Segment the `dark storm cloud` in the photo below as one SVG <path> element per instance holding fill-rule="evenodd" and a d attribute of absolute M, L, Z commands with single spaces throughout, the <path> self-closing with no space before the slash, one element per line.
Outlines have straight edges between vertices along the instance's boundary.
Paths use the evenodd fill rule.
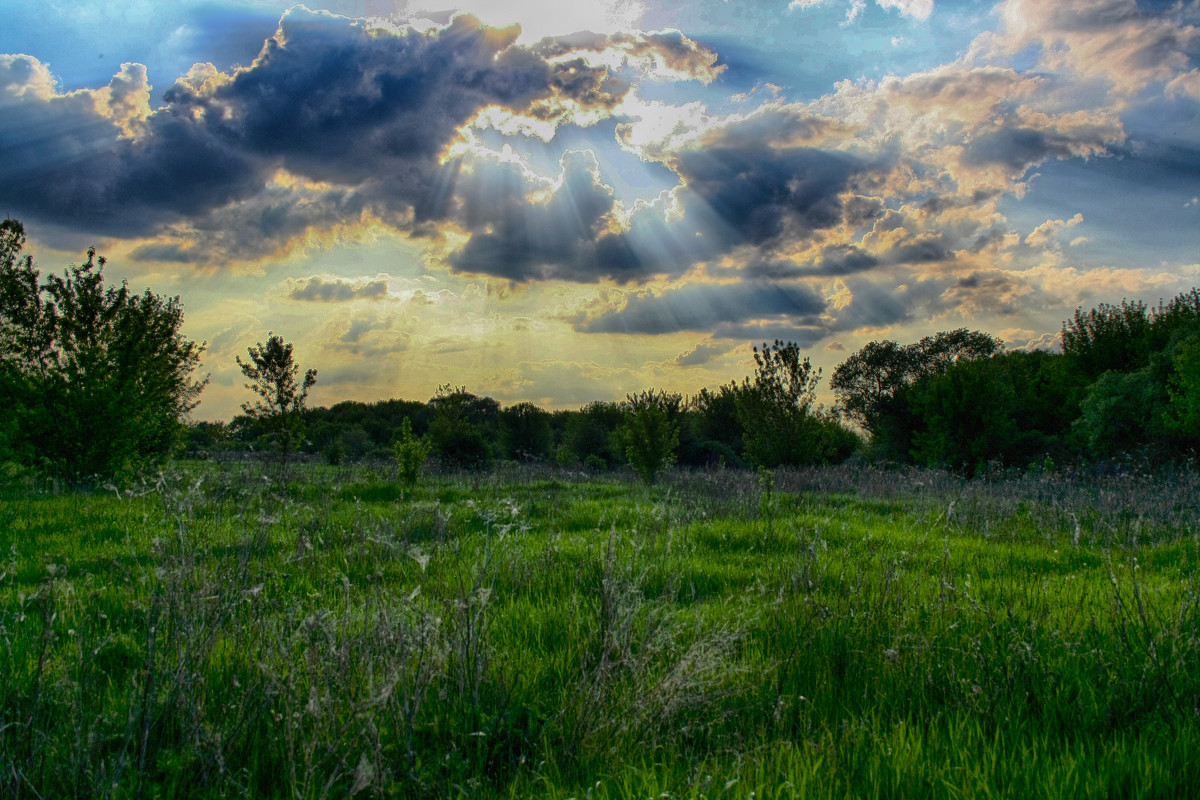
<path fill-rule="evenodd" d="M 760 271 L 748 270 L 747 277 L 782 278 L 815 272 L 811 269 L 795 271 L 772 257 L 773 249 L 808 238 L 816 231 L 841 224 L 844 214 L 842 197 L 854 178 L 874 169 L 874 165 L 847 153 L 807 147 L 762 147 L 758 137 L 759 116 L 717 129 L 707 136 L 705 147 L 672 157 L 669 163 L 685 183 L 675 193 L 676 213 L 668 214 L 664 198 L 638 208 L 619 231 L 605 224 L 613 207 L 612 191 L 599 180 L 598 171 L 575 158 L 549 203 L 535 203 L 528 199 L 524 175 L 515 167 L 497 167 L 459 182 L 461 223 L 473 234 L 468 243 L 448 260 L 454 270 L 492 275 L 519 282 L 550 278 L 586 283 L 609 279 L 618 283 L 641 282 L 656 276 L 678 277 L 699 263 L 718 258 L 743 245 L 760 249 Z M 854 195 L 854 214 L 870 219 L 882 212 L 882 205 Z M 825 266 L 829 273 L 869 268 L 860 258 L 857 263 Z M 786 140 L 799 136 L 802 126 L 786 133 Z"/>
<path fill-rule="evenodd" d="M 1073 138 L 1052 132 L 1028 128 L 1005 128 L 973 138 L 964 148 L 963 162 L 970 166 L 1000 165 L 1019 173 L 1032 166 L 1051 158 L 1069 158 L 1075 153 L 1076 142 Z"/>
<path fill-rule="evenodd" d="M 685 367 L 699 366 L 709 363 L 718 357 L 728 352 L 731 348 L 727 345 L 701 344 L 678 356 L 672 361 L 676 366 Z"/>
<path fill-rule="evenodd" d="M 486 166 L 459 180 L 457 221 L 472 234 L 468 242 L 447 260 L 455 271 L 486 274 L 516 282 L 553 279 L 584 283 L 610 280 L 619 283 L 641 282 L 658 275 L 679 276 L 696 263 L 726 251 L 734 241 L 719 231 L 724 226 L 702 206 L 680 218 L 667 219 L 662 203 L 644 205 L 632 214 L 626 227 L 617 231 L 610 223 L 614 208 L 613 190 L 602 182 L 594 155 L 586 152 L 569 152 L 563 157 L 561 178 L 546 201 L 530 199 L 531 186 L 522 170 L 510 164 Z"/>
<path fill-rule="evenodd" d="M 829 245 L 822 248 L 820 256 L 808 263 L 802 264 L 787 260 L 769 260 L 752 262 L 738 270 L 733 270 L 745 278 L 753 280 L 782 280 L 816 276 L 839 277 L 868 271 L 878 267 L 885 262 L 854 245 Z"/>
<path fill-rule="evenodd" d="M 853 245 L 833 245 L 823 248 L 821 259 L 814 265 L 813 273 L 826 276 L 843 276 L 867 271 L 876 268 L 881 260 Z"/>
<path fill-rule="evenodd" d="M 836 312 L 836 319 L 829 332 L 855 331 L 864 328 L 884 328 L 910 319 L 913 312 L 913 298 L 899 293 L 893 288 L 867 281 L 856 281 L 848 285 L 852 298 L 850 303 Z"/>
<path fill-rule="evenodd" d="M 883 257 L 886 262 L 898 264 L 916 264 L 940 262 L 953 258 L 953 252 L 941 236 L 925 236 L 897 246 Z"/>
<path fill-rule="evenodd" d="M 311 225 L 355 221 L 367 210 L 398 227 L 447 213 L 454 175 L 437 162 L 458 128 L 488 104 L 522 109 L 539 99 L 563 97 L 580 104 L 615 101 L 606 94 L 605 70 L 580 64 L 553 65 L 528 50 L 511 46 L 517 31 L 485 28 L 471 17 L 456 17 L 448 27 L 427 34 L 369 31 L 348 20 L 296 8 L 286 15 L 252 67 L 225 78 L 208 74 L 181 80 L 164 94 L 168 104 L 149 116 L 135 138 L 124 137 L 87 97 L 30 91 L 37 61 L 8 58 L 0 72 L 0 148 L 8 155 L 0 169 L 0 197 L 13 213 L 119 236 L 149 235 L 178 224 L 184 233 L 205 229 L 205 216 L 230 211 L 218 227 L 243 229 L 228 236 L 241 246 L 257 240 L 278 247 Z M 159 253 L 180 262 L 259 254 L 255 249 L 220 251 L 218 242 L 208 240 L 144 249 L 143 256 Z M 280 168 L 297 177 L 332 185 L 304 203 L 273 204 L 271 179 Z"/>
<path fill-rule="evenodd" d="M 717 147 L 683 153 L 674 164 L 687 183 L 688 189 L 720 219 L 740 241 L 755 245 L 768 244 L 787 233 L 794 236 L 837 225 L 842 217 L 841 194 L 855 174 L 865 170 L 866 164 L 846 153 L 803 147 L 778 150 L 747 147 L 743 148 Z"/>
<path fill-rule="evenodd" d="M 954 253 L 941 237 L 924 236 L 898 245 L 879 255 L 874 255 L 853 244 L 828 245 L 823 247 L 818 258 L 804 265 L 785 260 L 752 262 L 739 270 L 742 276 L 751 279 L 778 280 L 807 277 L 842 277 L 871 271 L 881 267 L 908 264 L 932 263 L 954 259 Z"/>
<path fill-rule="evenodd" d="M 595 171 L 595 160 L 588 154 L 573 152 L 564 156 L 561 183 L 546 203 L 534 202 L 526 195 L 530 188 L 518 167 L 511 165 L 499 165 L 485 168 L 461 182 L 460 222 L 473 234 L 467 244 L 449 258 L 449 262 L 455 270 L 492 275 L 519 282 L 552 277 L 594 280 L 605 268 L 596 264 L 596 238 L 599 234 L 602 219 L 613 207 L 611 190 L 598 181 Z"/>
<path fill-rule="evenodd" d="M 631 295 L 624 308 L 575 324 L 578 331 L 592 333 L 663 334 L 684 331 L 710 331 L 722 324 L 733 323 L 739 324 L 766 318 L 781 318 L 796 324 L 814 318 L 825 310 L 825 302 L 807 286 L 769 283 L 743 283 L 730 285 L 712 284 L 692 284 L 658 294 Z"/>
<path fill-rule="evenodd" d="M 291 299 L 306 301 L 329 302 L 343 302 L 359 299 L 377 299 L 387 295 L 387 281 L 380 279 L 364 283 L 354 283 L 336 279 L 327 281 L 319 277 L 313 277 L 298 283 L 288 295 Z"/>

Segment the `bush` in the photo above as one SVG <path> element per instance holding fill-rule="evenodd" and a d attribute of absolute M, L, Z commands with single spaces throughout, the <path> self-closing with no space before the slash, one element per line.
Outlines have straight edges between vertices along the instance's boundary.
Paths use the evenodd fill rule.
<path fill-rule="evenodd" d="M 676 420 L 680 415 L 682 399 L 680 395 L 649 391 L 628 396 L 625 411 L 625 419 L 618 431 L 628 462 L 638 476 L 647 484 L 653 484 L 661 471 L 675 462 L 675 452 L 679 442 L 679 426 Z"/>
<path fill-rule="evenodd" d="M 72 480 L 94 475 L 111 476 L 151 466 L 170 456 L 183 439 L 183 418 L 196 404 L 206 381 L 192 378 L 204 348 L 182 336 L 183 311 L 178 298 L 165 298 L 148 291 L 134 295 L 123 282 L 118 288 L 104 285 L 105 260 L 90 249 L 85 263 L 42 281 L 31 257 L 20 255 L 25 243 L 24 227 L 15 220 L 0 221 L 0 392 L 6 401 L 0 405 L 0 459 L 46 468 Z"/>
<path fill-rule="evenodd" d="M 416 437 L 413 433 L 411 421 L 406 416 L 402 422 L 400 436 L 394 444 L 393 449 L 397 460 L 398 472 L 398 479 L 407 486 L 412 486 L 416 484 L 420 476 L 420 472 L 432 449 L 432 444 L 427 437 Z"/>

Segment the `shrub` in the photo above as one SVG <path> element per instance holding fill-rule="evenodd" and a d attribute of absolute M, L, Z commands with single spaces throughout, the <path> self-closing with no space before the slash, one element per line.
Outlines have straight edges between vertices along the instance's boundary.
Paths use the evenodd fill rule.
<path fill-rule="evenodd" d="M 432 444 L 427 437 L 416 437 L 413 433 L 411 421 L 406 417 L 402 420 L 400 435 L 393 447 L 397 462 L 399 480 L 407 486 L 414 486 L 420 477 L 420 472 L 432 449 Z"/>
<path fill-rule="evenodd" d="M 148 290 L 137 296 L 123 282 L 119 287 L 105 286 L 103 271 L 106 261 L 90 248 L 86 262 L 42 281 L 31 257 L 21 255 L 25 240 L 23 225 L 11 219 L 0 222 L 0 397 L 0 461 L 9 459 L 50 469 L 71 480 L 92 475 L 109 476 L 153 465 L 167 458 L 181 442 L 184 416 L 195 406 L 206 381 L 192 378 L 204 348 L 182 336 L 183 311 L 178 298 L 165 298 Z"/>
<path fill-rule="evenodd" d="M 680 395 L 648 391 L 628 396 L 625 411 L 625 418 L 619 433 L 628 462 L 640 478 L 647 484 L 653 484 L 661 471 L 675 462 L 675 452 L 679 442 L 679 425 L 675 420 L 680 414 L 682 399 Z"/>

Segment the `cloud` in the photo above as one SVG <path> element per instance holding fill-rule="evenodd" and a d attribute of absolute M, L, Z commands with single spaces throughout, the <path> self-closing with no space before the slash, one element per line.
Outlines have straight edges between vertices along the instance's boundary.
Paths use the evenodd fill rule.
<path fill-rule="evenodd" d="M 1036 47 L 1039 69 L 1073 78 L 1099 81 L 1119 95 L 1118 102 L 1154 84 L 1174 82 L 1173 91 L 1190 91 L 1193 79 L 1185 77 L 1196 70 L 1191 56 L 1200 32 L 1190 21 L 1197 18 L 1195 4 L 1140 3 L 1135 0 L 1079 0 L 1067 3 L 1043 2 L 1039 0 L 1006 0 L 994 9 L 1003 23 L 1000 35 L 983 37 L 975 49 L 988 54 L 1014 56 Z"/>
<path fill-rule="evenodd" d="M 353 21 L 297 7 L 283 16 L 278 30 L 251 67 L 224 77 L 212 69 L 198 68 L 165 92 L 166 106 L 147 114 L 144 68 L 129 66 L 101 93 L 57 94 L 44 65 L 29 57 L 4 57 L 0 68 L 6 117 L 20 111 L 23 123 L 0 126 L 0 146 L 17 156 L 0 169 L 0 195 L 21 215 L 115 236 L 165 236 L 152 252 L 178 261 L 209 262 L 262 255 L 262 248 L 238 249 L 263 233 L 262 217 L 271 219 L 279 236 L 266 238 L 272 245 L 296 237 L 313 225 L 357 222 L 367 214 L 403 230 L 422 215 L 435 218 L 444 212 L 447 174 L 438 160 L 461 126 L 488 105 L 521 109 L 551 98 L 610 106 L 624 89 L 608 86 L 605 67 L 552 64 L 527 49 L 512 46 L 515 31 L 485 28 L 471 17 L 457 17 L 444 28 L 424 34 L 371 31 Z M 226 244 L 198 236 L 206 229 L 249 229 Z M 136 136 L 125 135 L 137 122 Z"/>
<path fill-rule="evenodd" d="M 1056 239 L 1059 233 L 1063 230 L 1073 227 L 1082 223 L 1084 219 L 1082 213 L 1078 213 L 1069 220 L 1048 220 L 1035 228 L 1024 240 L 1025 244 L 1031 246 L 1043 246 Z M 1072 244 L 1078 241 L 1077 238 Z"/>
<path fill-rule="evenodd" d="M 683 367 L 701 366 L 730 351 L 731 347 L 727 345 L 703 344 L 696 345 L 693 349 L 679 355 L 672 361 L 676 366 Z"/>
<path fill-rule="evenodd" d="M 466 126 L 481 116 L 524 119 L 554 128 L 572 122 L 587 124 L 611 115 L 631 90 L 624 72 L 659 80 L 713 80 L 721 71 L 716 55 L 677 31 L 560 37 L 525 46 L 517 44 L 517 28 L 489 28 L 470 16 L 455 16 L 445 25 L 424 30 L 352 20 L 298 6 L 287 12 L 251 67 L 223 74 L 210 64 L 196 66 L 164 92 L 165 105 L 151 112 L 144 66 L 127 64 L 106 89 L 59 94 L 47 66 L 28 56 L 0 56 L 0 107 L 9 121 L 0 125 L 0 146 L 9 157 L 0 168 L 0 198 L 20 217 L 97 234 L 147 239 L 135 252 L 137 259 L 213 265 L 280 255 L 303 244 L 312 233 L 377 221 L 398 230 L 433 236 L 459 209 L 462 161 L 445 157 Z M 621 263 L 619 239 L 577 257 L 612 262 L 612 267 L 563 264 L 543 267 L 530 261 L 517 275 L 521 279 L 562 273 L 588 280 L 608 273 L 645 275 L 647 269 Z M 486 266 L 478 248 L 461 256 L 462 268 L 503 275 L 506 270 Z M 565 191 L 579 193 L 574 182 Z"/>
<path fill-rule="evenodd" d="M 326 280 L 318 276 L 296 281 L 287 296 L 294 300 L 324 302 L 343 302 L 358 299 L 378 299 L 387 296 L 387 281 L 382 278 L 365 282 L 352 282 L 339 279 Z"/>
<path fill-rule="evenodd" d="M 928 20 L 934 9 L 934 0 L 875 0 L 881 8 L 894 8 L 904 15 L 920 20 Z"/>
<path fill-rule="evenodd" d="M 652 78 L 670 80 L 696 80 L 705 84 L 711 83 L 725 70 L 725 66 L 716 64 L 719 55 L 676 30 L 664 30 L 637 34 L 620 32 L 608 34 L 581 32 L 566 36 L 547 37 L 531 49 L 540 56 L 557 63 L 574 63 L 574 58 L 590 65 L 603 64 L 615 69 L 626 67 Z"/>
<path fill-rule="evenodd" d="M 1017 339 L 1011 334 L 1001 336 L 1008 344 L 1007 349 L 1011 351 L 1031 352 L 1040 350 L 1059 354 L 1062 350 L 1062 338 L 1061 331 L 1051 332 L 1035 336 L 1028 336 L 1022 337 L 1023 341 Z"/>
<path fill-rule="evenodd" d="M 842 220 L 842 194 L 855 174 L 867 170 L 867 165 L 856 157 L 842 152 L 803 147 L 781 149 L 741 148 L 719 146 L 684 152 L 674 159 L 672 165 L 686 182 L 689 197 L 695 197 L 689 212 L 702 203 L 705 211 L 712 214 L 738 243 L 766 245 L 785 235 L 802 236 L 815 230 L 832 227 Z"/>
<path fill-rule="evenodd" d="M 934 0 L 875 0 L 878 6 L 885 9 L 894 8 L 902 14 L 920 20 L 927 20 L 934 10 Z M 805 9 L 820 5 L 830 0 L 791 0 L 788 9 Z M 851 8 L 847 16 L 847 22 L 853 22 L 861 13 L 865 6 L 865 0 L 852 0 Z"/>
<path fill-rule="evenodd" d="M 612 333 L 657 335 L 685 331 L 711 331 L 723 324 L 742 323 L 767 319 L 791 321 L 811 320 L 825 311 L 825 301 L 808 287 L 800 284 L 757 283 L 721 284 L 694 283 L 659 293 L 648 292 L 629 295 L 624 307 L 576 322 L 576 330 L 589 333 Z"/>

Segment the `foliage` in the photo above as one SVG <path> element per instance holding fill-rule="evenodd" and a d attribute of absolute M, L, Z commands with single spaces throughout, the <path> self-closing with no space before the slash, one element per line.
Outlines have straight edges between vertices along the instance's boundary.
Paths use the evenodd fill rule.
<path fill-rule="evenodd" d="M 1148 366 L 1129 372 L 1111 370 L 1104 373 L 1089 387 L 1080 407 L 1080 415 L 1073 427 L 1090 454 L 1099 458 L 1111 458 L 1124 454 L 1141 453 L 1161 444 L 1166 434 L 1164 419 L 1167 415 L 1169 399 L 1166 388 L 1156 376 L 1153 367 Z"/>
<path fill-rule="evenodd" d="M 618 403 L 596 401 L 583 406 L 578 412 L 568 415 L 557 460 L 562 464 L 583 463 L 597 469 L 606 469 L 619 463 L 622 459 L 621 449 L 616 442 L 616 433 L 624 419 L 624 412 Z"/>
<path fill-rule="evenodd" d="M 398 477 L 401 483 L 411 487 L 416 484 L 420 476 L 421 471 L 433 448 L 432 443 L 427 436 L 418 438 L 414 435 L 411 421 L 406 416 L 402 422 L 399 436 L 393 446 L 398 468 Z"/>
<path fill-rule="evenodd" d="M 204 348 L 182 336 L 183 310 L 178 298 L 164 298 L 147 290 L 141 296 L 131 292 L 126 284 L 106 287 L 103 274 L 105 259 L 89 249 L 86 262 L 42 281 L 30 255 L 20 255 L 25 242 L 24 227 L 12 219 L 0 223 L 0 387 L 8 400 L 0 411 L 0 457 L 43 466 L 71 480 L 93 475 L 110 476 L 161 463 L 181 443 L 183 417 L 193 408 L 206 381 L 192 378 Z"/>
<path fill-rule="evenodd" d="M 434 452 L 446 466 L 476 470 L 485 466 L 493 459 L 492 444 L 496 439 L 499 403 L 491 398 L 477 396 L 466 391 L 464 387 L 439 386 L 437 394 L 429 403 L 434 413 L 429 432 Z"/>
<path fill-rule="evenodd" d="M 914 421 L 911 454 L 915 462 L 930 467 L 945 467 L 967 474 L 978 474 L 989 462 L 1022 467 L 1044 460 L 1047 455 L 1063 456 L 1062 437 L 1068 433 L 1078 402 L 1061 366 L 1061 357 L 1042 352 L 1013 352 L 978 360 L 964 360 L 948 367 L 944 372 L 918 381 L 905 395 Z"/>
<path fill-rule="evenodd" d="M 502 447 L 506 458 L 524 461 L 535 461 L 547 459 L 552 451 L 553 443 L 550 414 L 531 402 L 522 402 L 506 408 L 499 413 Z"/>
<path fill-rule="evenodd" d="M 755 346 L 754 355 L 756 367 L 753 379 L 747 378 L 737 392 L 737 414 L 743 433 L 745 459 L 755 465 L 769 467 L 819 463 L 823 457 L 816 444 L 817 425 L 813 414 L 816 389 L 822 372 L 812 367 L 809 357 L 802 357 L 797 343 L 776 340 L 773 345 L 763 344 L 761 349 Z"/>
<path fill-rule="evenodd" d="M 307 369 L 298 382 L 299 365 L 295 363 L 292 344 L 285 342 L 281 336 L 270 333 L 267 341 L 248 348 L 249 361 L 242 361 L 239 355 L 235 359 L 248 383 L 244 386 L 257 394 L 257 399 L 243 403 L 242 408 L 247 417 L 262 423 L 269 432 L 269 443 L 279 457 L 281 466 L 286 465 L 289 454 L 298 449 L 304 434 L 304 409 L 309 390 L 315 385 L 317 370 Z"/>
<path fill-rule="evenodd" d="M 985 359 L 1001 351 L 1003 343 L 988 334 L 963 328 L 936 334 L 904 346 L 892 340 L 870 342 L 835 369 L 830 384 L 838 399 L 838 408 L 850 419 L 875 437 L 896 428 L 896 417 L 902 415 L 905 403 L 902 397 L 904 390 L 920 380 L 941 374 L 954 364 L 966 360 Z"/>
<path fill-rule="evenodd" d="M 682 396 L 661 391 L 646 390 L 639 393 L 628 395 L 625 407 L 625 419 L 618 431 L 628 462 L 638 476 L 647 484 L 653 484 L 662 471 L 674 463 L 679 440 L 679 420 L 682 414 Z"/>
<path fill-rule="evenodd" d="M 914 391 L 911 403 L 924 425 L 914 436 L 913 456 L 918 464 L 934 467 L 946 467 L 971 474 L 998 454 L 1017 437 L 1018 429 L 1014 414 L 1017 393 L 1010 379 L 987 360 L 963 363 L 919 383 Z"/>
<path fill-rule="evenodd" d="M 1181 344 L 1173 360 L 1174 372 L 1170 379 L 1168 391 L 1171 406 L 1166 413 L 1166 424 L 1171 430 L 1193 442 L 1200 443 L 1200 335 L 1191 338 Z"/>
<path fill-rule="evenodd" d="M 1151 320 L 1146 303 L 1124 301 L 1118 306 L 1103 303 L 1087 312 L 1077 309 L 1072 319 L 1063 324 L 1062 333 L 1063 353 L 1071 364 L 1085 379 L 1094 380 L 1107 371 L 1127 372 L 1143 367 L 1149 359 Z"/>
<path fill-rule="evenodd" d="M 737 411 L 738 387 L 736 382 L 719 386 L 716 390 L 704 388 L 690 398 L 687 407 L 687 443 L 681 443 L 680 461 L 691 466 L 725 466 L 736 467 L 745 466 L 740 454 L 743 449 L 742 431 Z"/>
<path fill-rule="evenodd" d="M 1140 301 L 1123 300 L 1119 306 L 1102 303 L 1086 312 L 1077 308 L 1071 320 L 1064 322 L 1062 332 L 1063 352 L 1072 368 L 1079 372 L 1085 382 L 1090 383 L 1107 371 L 1130 372 L 1146 367 L 1153 355 L 1169 350 L 1173 344 L 1189 337 L 1200 327 L 1200 290 L 1194 288 L 1189 292 L 1180 294 L 1167 303 L 1152 308 Z"/>

